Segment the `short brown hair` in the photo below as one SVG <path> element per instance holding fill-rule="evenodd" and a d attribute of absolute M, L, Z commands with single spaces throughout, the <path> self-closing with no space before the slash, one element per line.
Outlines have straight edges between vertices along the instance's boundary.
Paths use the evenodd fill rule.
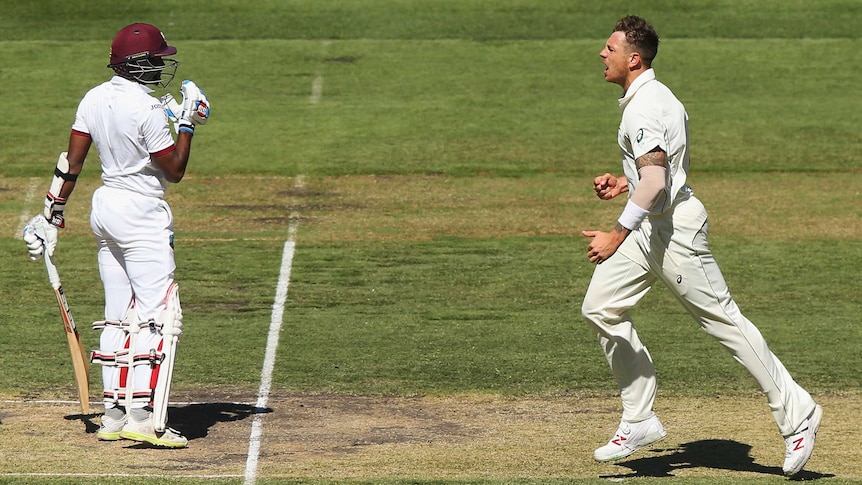
<path fill-rule="evenodd" d="M 614 28 L 614 32 L 624 32 L 627 42 L 641 55 L 647 65 L 651 65 L 651 63 L 658 53 L 659 38 L 653 26 L 641 17 L 635 16 L 627 16 L 620 19 L 616 24 Z"/>

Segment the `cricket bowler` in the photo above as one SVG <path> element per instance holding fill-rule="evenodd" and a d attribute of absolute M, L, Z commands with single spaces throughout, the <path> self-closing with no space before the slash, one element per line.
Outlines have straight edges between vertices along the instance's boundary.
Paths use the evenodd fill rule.
<path fill-rule="evenodd" d="M 758 329 L 741 313 L 709 248 L 707 212 L 687 183 L 690 153 L 687 114 L 683 105 L 665 85 L 658 81 L 651 65 L 658 51 L 659 38 L 653 27 L 640 17 L 628 16 L 619 20 L 600 55 L 605 66 L 604 79 L 623 88 L 619 103 L 622 115 L 618 133 L 624 174 L 618 177 L 607 173 L 594 179 L 594 190 L 600 199 L 609 200 L 628 192 L 627 202 L 615 228 L 608 232 L 588 230 L 582 234 L 590 239 L 587 257 L 597 265 L 582 304 L 582 313 L 596 333 L 620 390 L 623 410 L 619 428 L 607 444 L 595 450 L 594 458 L 599 461 L 617 460 L 665 437 L 666 431 L 653 410 L 656 393 L 656 374 L 650 354 L 639 338 L 629 312 L 657 281 L 664 283 L 705 332 L 717 339 L 753 376 L 762 389 L 787 449 L 782 471 L 790 477 L 799 473 L 811 456 L 823 411 L 803 388 L 799 386 L 769 348 Z"/>

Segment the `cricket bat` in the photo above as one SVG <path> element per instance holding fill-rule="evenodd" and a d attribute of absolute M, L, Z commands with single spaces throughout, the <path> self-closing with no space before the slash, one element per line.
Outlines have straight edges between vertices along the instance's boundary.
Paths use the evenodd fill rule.
<path fill-rule="evenodd" d="M 82 343 L 68 304 L 63 290 L 58 272 L 51 256 L 45 254 L 44 258 L 50 282 L 54 290 L 63 323 L 72 360 L 81 408 L 83 414 L 89 414 L 89 368 L 87 364 L 87 352 Z"/>

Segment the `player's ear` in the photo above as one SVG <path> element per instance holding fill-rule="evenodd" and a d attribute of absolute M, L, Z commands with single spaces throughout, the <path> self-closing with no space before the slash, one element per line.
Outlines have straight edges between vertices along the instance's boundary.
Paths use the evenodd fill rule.
<path fill-rule="evenodd" d="M 629 54 L 629 60 L 628 67 L 633 70 L 641 67 L 642 59 L 640 53 L 636 51 L 631 51 Z"/>

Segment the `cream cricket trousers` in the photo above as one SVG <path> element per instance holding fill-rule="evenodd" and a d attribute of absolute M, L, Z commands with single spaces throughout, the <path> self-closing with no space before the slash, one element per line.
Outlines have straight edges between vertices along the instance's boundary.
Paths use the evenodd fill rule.
<path fill-rule="evenodd" d="M 652 417 L 657 384 L 653 360 L 636 333 L 629 311 L 658 280 L 665 284 L 706 332 L 717 339 L 753 376 L 765 394 L 772 413 L 782 435 L 787 436 L 793 433 L 814 410 L 815 403 L 809 394 L 796 383 L 780 361 L 770 350 L 758 329 L 742 313 L 732 298 L 723 276 L 708 246 L 707 237 L 708 227 L 706 210 L 698 199 L 693 196 L 686 200 L 679 201 L 665 214 L 645 220 L 640 228 L 630 234 L 615 254 L 596 268 L 582 305 L 582 313 L 598 333 L 599 341 L 620 389 L 623 408 L 623 421 L 638 422 Z"/>
<path fill-rule="evenodd" d="M 175 263 L 172 244 L 173 234 L 173 217 L 167 202 L 161 199 L 142 195 L 130 191 L 102 186 L 94 192 L 90 220 L 91 228 L 95 235 L 98 248 L 98 261 L 105 294 L 105 320 L 123 321 L 133 295 L 138 322 L 146 322 L 157 317 L 174 277 Z M 133 395 L 141 397 L 134 406 L 144 406 L 152 386 L 152 369 L 147 365 L 135 366 L 132 385 Z M 100 338 L 100 352 L 114 353 L 123 349 L 125 342 L 125 331 L 116 327 L 105 327 Z M 162 336 L 156 329 L 142 328 L 135 339 L 134 354 L 141 355 L 160 347 Z M 107 397 L 113 392 L 126 392 L 120 385 L 120 368 L 103 365 L 103 379 L 106 407 L 114 399 Z"/>

